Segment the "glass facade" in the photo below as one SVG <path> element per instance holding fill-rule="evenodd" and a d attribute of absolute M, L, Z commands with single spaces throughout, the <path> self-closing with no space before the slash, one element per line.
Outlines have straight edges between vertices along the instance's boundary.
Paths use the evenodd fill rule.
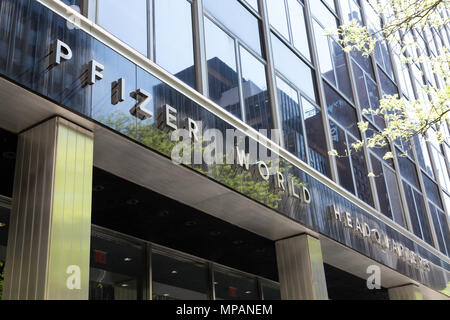
<path fill-rule="evenodd" d="M 411 146 L 409 140 L 378 150 L 351 151 L 351 145 L 368 135 L 360 132 L 356 123 L 366 119 L 374 132 L 385 127 L 384 119 L 362 113 L 363 109 L 376 109 L 383 95 L 399 94 L 409 98 L 428 98 L 420 89 L 427 85 L 439 85 L 439 80 L 430 73 L 430 67 L 413 62 L 408 65 L 398 66 L 403 54 L 417 59 L 417 50 L 412 49 L 405 53 L 393 50 L 384 42 L 379 43 L 372 57 L 366 58 L 357 53 L 347 54 L 332 36 L 325 35 L 325 29 L 334 27 L 353 18 L 375 30 L 380 27 L 380 22 L 365 1 L 301 1 L 297 0 L 227 1 L 203 0 L 204 8 L 197 8 L 197 1 L 177 0 L 137 0 L 132 2 L 96 0 L 95 22 L 113 35 L 175 76 L 254 129 L 281 129 L 283 147 L 324 176 L 331 179 L 361 200 L 445 255 L 449 255 L 448 217 L 450 208 L 449 140 L 442 145 L 435 143 L 430 130 L 430 141 L 416 137 L 408 156 L 399 156 Z M 204 261 L 157 252 L 149 256 L 144 244 L 93 237 L 90 296 L 94 299 L 144 299 L 151 280 L 155 299 L 184 299 L 188 293 L 202 299 L 210 299 L 213 285 L 216 299 L 240 299 L 277 296 L 270 284 L 266 286 L 253 277 L 219 267 L 214 269 Z M 11 71 L 12 79 L 52 99 L 113 128 L 147 146 L 158 143 L 146 136 L 145 124 L 153 124 L 154 119 L 139 123 L 128 113 L 133 104 L 130 100 L 119 106 L 111 106 L 108 87 L 122 75 L 130 88 L 152 87 L 152 111 L 157 112 L 160 104 L 177 101 L 182 114 L 196 113 L 199 118 L 206 117 L 222 129 L 226 127 L 193 103 L 122 56 L 105 54 L 101 62 L 105 64 L 104 81 L 89 90 L 78 88 L 68 93 L 65 88 L 76 81 L 70 71 L 65 78 L 52 78 L 45 83 L 37 75 L 43 72 L 28 65 L 16 65 L 14 57 L 43 50 L 44 45 L 34 38 L 34 46 L 23 46 L 23 52 L 7 53 L 8 63 L 2 53 L 0 69 Z M 420 51 L 435 56 L 446 41 L 441 39 L 439 30 L 427 30 L 424 36 L 413 33 L 406 36 L 419 38 Z M 106 46 L 91 40 L 85 51 L 86 56 L 108 52 Z M 398 157 L 395 161 L 384 160 L 382 155 L 391 148 Z M 334 149 L 347 156 L 330 159 L 329 152 Z M 179 285 L 176 278 L 182 275 L 193 280 Z M 173 267 L 170 274 L 159 267 L 158 263 Z M 69 44 L 76 49 L 88 42 Z M 25 28 L 18 28 L 19 37 L 23 36 Z M 148 272 L 151 263 L 153 278 L 149 279 Z M 65 2 L 71 5 L 82 5 L 76 1 Z M 203 81 L 206 87 L 201 89 L 196 86 Z M 243 185 L 251 180 L 244 178 L 239 183 Z M 121 254 L 122 249 L 130 253 L 125 257 Z M 76 57 L 74 64 L 86 57 Z M 270 207 L 269 199 L 264 204 Z"/>
<path fill-rule="evenodd" d="M 377 109 L 382 95 L 400 94 L 409 99 L 426 97 L 421 89 L 425 85 L 439 85 L 438 79 L 432 75 L 428 64 L 423 67 L 417 63 L 400 63 L 404 57 L 419 58 L 414 47 L 402 53 L 396 46 L 391 47 L 380 38 L 372 57 L 366 58 L 357 52 L 345 53 L 337 40 L 324 31 L 354 19 L 374 33 L 381 28 L 382 22 L 367 0 L 324 1 L 272 0 L 256 1 L 226 1 L 204 0 L 202 14 L 206 69 L 205 74 L 197 74 L 200 55 L 195 47 L 194 4 L 185 0 L 144 0 L 132 2 L 135 21 L 131 17 L 121 16 L 122 24 L 113 23 L 123 3 L 119 1 L 105 5 L 106 0 L 97 0 L 97 23 L 140 52 L 148 56 L 164 68 L 194 88 L 205 77 L 207 86 L 202 93 L 223 108 L 255 129 L 281 129 L 283 147 L 322 174 L 330 178 L 334 176 L 341 186 L 375 208 L 401 226 L 406 228 L 437 248 L 442 246 L 430 234 L 430 226 L 437 230 L 430 218 L 437 221 L 439 216 L 428 206 L 421 186 L 428 178 L 440 191 L 441 197 L 448 199 L 450 192 L 449 168 L 444 150 L 450 150 L 448 145 L 441 146 L 432 145 L 419 136 L 414 138 L 414 154 L 409 141 L 397 141 L 395 145 L 410 156 L 399 158 L 397 162 L 381 159 L 391 146 L 352 154 L 350 145 L 364 138 L 356 124 L 363 119 L 370 122 L 369 136 L 386 126 L 384 118 L 363 111 Z M 418 39 L 420 52 L 436 56 L 448 42 L 446 30 L 426 29 L 424 34 L 408 33 L 404 37 Z M 335 158 L 335 168 L 330 166 L 329 149 L 348 156 Z M 267 65 L 269 57 L 274 67 L 274 75 Z M 444 199 L 441 211 L 446 213 L 449 209 Z M 265 35 L 263 26 L 265 16 L 269 25 Z M 406 186 L 400 189 L 399 180 Z M 375 175 L 371 178 L 367 177 L 369 172 Z M 325 95 L 321 100 L 321 89 Z"/>
<path fill-rule="evenodd" d="M 91 242 L 89 300 L 143 300 L 147 299 L 156 300 L 281 300 L 279 283 L 252 275 L 195 257 L 177 251 L 136 239 L 130 239 L 126 236 L 103 228 L 94 227 Z"/>

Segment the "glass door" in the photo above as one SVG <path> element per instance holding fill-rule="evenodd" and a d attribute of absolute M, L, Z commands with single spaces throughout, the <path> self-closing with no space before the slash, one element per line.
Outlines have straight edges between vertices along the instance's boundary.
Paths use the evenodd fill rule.
<path fill-rule="evenodd" d="M 91 239 L 90 272 L 89 300 L 142 300 L 147 298 L 147 274 L 148 267 L 145 243 L 128 239 L 124 236 L 107 231 L 101 231 L 94 227 Z"/>
<path fill-rule="evenodd" d="M 0 197 L 0 300 L 2 300 L 4 281 L 4 272 L 5 268 L 6 252 L 8 236 L 8 231 L 10 212 L 10 200 L 5 199 L 2 197 Z"/>

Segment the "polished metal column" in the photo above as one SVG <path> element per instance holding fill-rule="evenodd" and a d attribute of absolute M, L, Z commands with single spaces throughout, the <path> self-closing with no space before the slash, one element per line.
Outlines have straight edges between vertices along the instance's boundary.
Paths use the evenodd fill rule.
<path fill-rule="evenodd" d="M 8 243 L 3 298 L 11 300 L 24 299 L 46 299 L 79 300 L 88 299 L 92 184 L 93 158 L 93 137 L 92 133 L 61 118 L 53 118 L 20 134 L 19 138 Z"/>
<path fill-rule="evenodd" d="M 413 284 L 409 284 L 407 285 L 388 289 L 388 292 L 390 300 L 423 300 L 423 296 L 421 292 L 419 287 Z"/>
<path fill-rule="evenodd" d="M 327 300 L 328 296 L 325 276 L 322 255 L 320 240 L 305 234 L 276 242 L 276 252 L 281 293 L 282 300 Z"/>

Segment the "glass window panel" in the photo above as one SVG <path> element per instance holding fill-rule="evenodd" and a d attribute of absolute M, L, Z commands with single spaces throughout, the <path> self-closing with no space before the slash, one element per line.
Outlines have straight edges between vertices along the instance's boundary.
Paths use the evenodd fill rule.
<path fill-rule="evenodd" d="M 361 52 L 357 51 L 352 51 L 350 54 L 354 61 L 373 79 L 375 78 L 372 62 L 371 62 L 370 58 L 364 57 Z"/>
<path fill-rule="evenodd" d="M 420 189 L 419 183 L 416 170 L 414 163 L 407 158 L 406 157 L 398 156 L 398 162 L 400 170 L 401 176 L 418 189 Z"/>
<path fill-rule="evenodd" d="M 242 73 L 242 88 L 246 113 L 246 122 L 256 130 L 263 129 L 270 129 L 273 127 L 272 122 L 271 109 L 268 96 L 266 74 L 264 65 L 244 48 L 240 47 Z"/>
<path fill-rule="evenodd" d="M 382 162 L 371 155 L 371 157 L 373 172 L 375 175 L 375 180 L 378 198 L 378 201 L 380 206 L 380 210 L 383 214 L 391 219 L 393 219 L 392 211 L 391 210 L 389 197 L 384 175 Z"/>
<path fill-rule="evenodd" d="M 355 0 L 339 0 L 339 3 L 341 7 L 342 14 L 342 18 L 344 22 L 348 22 L 354 19 L 355 19 L 360 23 L 362 24 L 362 19 L 360 9 L 358 5 L 353 1 Z"/>
<path fill-rule="evenodd" d="M 191 4 L 185 0 L 155 0 L 155 62 L 191 86 L 195 88 L 195 75 L 193 43 L 192 23 Z"/>
<path fill-rule="evenodd" d="M 97 23 L 111 33 L 147 57 L 147 42 L 148 38 L 147 17 L 147 0 L 136 0 L 132 1 L 114 0 L 97 0 Z"/>
<path fill-rule="evenodd" d="M 207 300 L 208 284 L 208 273 L 205 264 L 192 260 L 160 253 L 152 253 L 152 290 L 153 300 Z"/>
<path fill-rule="evenodd" d="M 424 183 L 424 188 L 425 188 L 428 199 L 430 200 L 441 209 L 443 208 L 439 192 L 438 186 L 429 178 L 424 174 L 422 172 L 422 175 Z"/>
<path fill-rule="evenodd" d="M 350 192 L 355 194 L 355 187 L 354 187 L 352 171 L 350 164 L 350 159 L 349 154 L 348 145 L 345 132 L 337 125 L 334 122 L 330 121 L 330 128 L 333 147 L 338 153 L 340 156 L 336 157 L 336 162 L 339 180 L 340 185 Z"/>
<path fill-rule="evenodd" d="M 318 171 L 326 176 L 331 177 L 328 159 L 328 151 L 325 136 L 325 132 L 322 120 L 322 116 L 320 110 L 302 97 L 303 119 L 304 117 L 306 133 L 308 144 L 310 160 L 310 165 Z"/>
<path fill-rule="evenodd" d="M 288 0 L 289 14 L 293 41 L 293 45 L 309 60 L 311 59 L 309 47 L 305 21 L 304 10 L 303 6 L 296 0 Z"/>
<path fill-rule="evenodd" d="M 337 86 L 340 91 L 352 101 L 353 101 L 353 97 L 347 65 L 347 64 L 344 52 L 342 48 L 336 41 L 332 40 L 331 42 L 332 46 L 332 55 L 334 66 L 335 71 L 337 79 Z"/>
<path fill-rule="evenodd" d="M 269 20 L 270 24 L 288 40 L 289 40 L 289 35 L 285 4 L 284 0 L 267 0 L 267 7 Z"/>
<path fill-rule="evenodd" d="M 325 3 L 335 12 L 336 12 L 336 8 L 334 2 L 334 0 L 325 0 Z"/>
<path fill-rule="evenodd" d="M 275 67 L 293 83 L 313 100 L 316 101 L 316 92 L 313 71 L 284 44 L 273 33 L 271 36 L 274 57 Z"/>
<path fill-rule="evenodd" d="M 360 138 L 359 130 L 357 126 L 356 110 L 350 105 L 334 90 L 328 85 L 324 83 L 327 106 L 329 115 L 347 130 L 352 133 L 356 137 Z"/>
<path fill-rule="evenodd" d="M 373 207 L 373 199 L 367 167 L 364 154 L 362 150 L 355 151 L 353 149 L 351 155 L 353 171 L 357 192 L 357 196 L 362 200 Z M 349 146 L 357 141 L 348 136 Z"/>
<path fill-rule="evenodd" d="M 423 238 L 421 230 L 415 203 L 414 199 L 413 190 L 411 186 L 410 186 L 405 182 L 403 182 L 405 193 L 406 200 L 410 217 L 412 226 L 412 230 L 414 234 L 420 238 Z"/>
<path fill-rule="evenodd" d="M 336 85 L 336 79 L 334 71 L 332 58 L 329 46 L 329 38 L 324 33 L 324 29 L 315 21 L 313 20 L 314 32 L 319 60 L 320 69 L 323 76 L 332 83 Z"/>
<path fill-rule="evenodd" d="M 324 28 L 329 29 L 333 29 L 337 27 L 337 22 L 335 17 L 325 5 L 319 0 L 313 0 L 315 1 L 310 1 L 311 12 L 316 19 L 318 19 Z"/>
<path fill-rule="evenodd" d="M 387 146 L 383 147 L 374 147 L 369 149 L 376 154 L 380 159 L 383 159 L 386 153 L 390 151 L 391 150 L 388 144 Z M 372 137 L 375 133 L 379 133 L 379 130 L 374 127 L 371 125 L 369 125 L 368 129 L 366 132 L 366 136 L 368 139 Z M 386 159 L 388 160 L 385 160 L 383 161 L 392 167 L 394 167 L 392 159 Z"/>
<path fill-rule="evenodd" d="M 258 300 L 259 298 L 256 281 L 255 279 L 239 274 L 232 272 L 228 272 L 224 270 L 214 270 L 214 281 L 216 300 Z"/>
<path fill-rule="evenodd" d="M 261 46 L 259 30 L 259 20 L 245 8 L 236 0 L 221 1 L 213 0 L 203 0 L 204 7 L 216 18 L 221 22 L 232 32 L 240 38 L 261 56 Z M 239 24 L 235 22 L 239 20 Z"/>
<path fill-rule="evenodd" d="M 261 283 L 263 294 L 264 300 L 281 300 L 281 298 L 280 285 L 278 284 L 270 283 L 265 281 L 261 281 Z"/>
<path fill-rule="evenodd" d="M 436 175 L 439 180 L 440 183 L 442 188 L 448 192 L 450 191 L 450 181 L 445 159 L 441 152 L 438 151 L 435 146 L 432 146 L 431 148 L 434 160 L 435 160 L 436 168 Z"/>
<path fill-rule="evenodd" d="M 444 213 L 437 209 L 434 205 L 430 203 L 430 210 L 438 243 L 439 250 L 445 255 L 449 255 L 449 251 L 450 245 L 449 247 L 448 227 L 446 222 Z"/>
<path fill-rule="evenodd" d="M 403 212 L 403 207 L 401 201 L 400 193 L 396 175 L 395 172 L 384 167 L 384 175 L 388 190 L 388 193 L 390 200 L 394 221 L 405 228 L 405 224 Z"/>
<path fill-rule="evenodd" d="M 385 75 L 383 71 L 380 70 L 380 68 L 378 68 L 382 91 L 383 91 L 383 94 L 390 95 L 398 94 L 398 90 L 395 84 Z"/>
<path fill-rule="evenodd" d="M 427 146 L 426 147 L 426 142 L 423 136 L 414 136 L 414 142 L 419 163 L 420 167 L 427 172 L 430 176 L 434 178 L 432 166 L 430 157 Z"/>
<path fill-rule="evenodd" d="M 301 109 L 298 98 L 298 94 L 296 90 L 291 87 L 277 76 L 277 83 L 279 104 L 282 121 L 283 132 L 286 149 L 301 159 L 306 162 L 306 155 L 303 128 Z"/>
<path fill-rule="evenodd" d="M 145 283 L 146 275 L 145 254 L 142 246 L 108 236 L 98 235 L 94 235 L 91 239 L 91 243 L 89 295 L 89 300 L 142 300 Z"/>
<path fill-rule="evenodd" d="M 213 101 L 237 117 L 241 119 L 241 110 L 239 96 L 238 76 L 237 69 L 235 51 L 235 41 L 213 23 L 209 19 L 205 18 L 205 29 L 206 51 L 208 70 L 209 96 Z"/>
<path fill-rule="evenodd" d="M 414 190 L 414 196 L 416 204 L 418 217 L 420 222 L 422 233 L 423 234 L 422 239 L 429 244 L 433 246 L 433 242 L 431 238 L 431 234 L 427 216 L 425 206 L 425 204 L 423 200 L 422 194 Z"/>

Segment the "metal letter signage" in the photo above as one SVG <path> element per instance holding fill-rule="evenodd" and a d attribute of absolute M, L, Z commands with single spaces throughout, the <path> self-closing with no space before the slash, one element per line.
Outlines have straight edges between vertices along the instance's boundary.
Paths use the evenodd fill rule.
<path fill-rule="evenodd" d="M 93 85 L 95 84 L 97 80 L 102 80 L 104 75 L 100 72 L 104 71 L 104 66 L 96 61 L 95 60 L 91 60 L 85 69 L 85 73 L 86 73 L 83 79 L 82 86 L 83 88 L 89 85 Z"/>
<path fill-rule="evenodd" d="M 408 249 L 402 244 L 396 242 L 392 239 L 389 239 L 385 233 L 381 233 L 378 229 L 372 228 L 366 223 L 362 223 L 362 229 L 358 218 L 357 217 L 354 224 L 351 214 L 347 212 L 342 213 L 333 205 L 327 207 L 327 212 L 329 219 L 335 221 L 352 230 L 361 237 L 369 239 L 370 242 L 381 247 L 382 249 L 386 249 L 409 264 L 420 270 L 427 271 L 431 271 L 429 261 L 425 259 Z"/>
<path fill-rule="evenodd" d="M 111 87 L 111 103 L 112 105 L 116 105 L 120 102 L 126 101 L 125 100 L 125 78 L 121 78 L 116 81 L 112 82 Z"/>
<path fill-rule="evenodd" d="M 67 267 L 66 272 L 69 276 L 66 281 L 66 285 L 69 290 L 80 290 L 81 288 L 81 270 L 79 266 L 75 265 L 71 265 Z"/>
<path fill-rule="evenodd" d="M 50 47 L 50 54 L 48 58 L 47 68 L 50 68 L 54 66 L 60 65 L 62 61 L 67 61 L 71 59 L 73 55 L 72 51 L 68 45 L 58 39 L 53 42 Z"/>
<path fill-rule="evenodd" d="M 130 96 L 136 100 L 137 102 L 133 108 L 130 111 L 131 114 L 141 120 L 144 120 L 152 117 L 153 113 L 146 108 L 146 107 L 150 102 L 152 98 L 151 94 L 150 94 L 146 91 L 142 89 L 137 89 L 136 91 L 131 93 Z"/>

